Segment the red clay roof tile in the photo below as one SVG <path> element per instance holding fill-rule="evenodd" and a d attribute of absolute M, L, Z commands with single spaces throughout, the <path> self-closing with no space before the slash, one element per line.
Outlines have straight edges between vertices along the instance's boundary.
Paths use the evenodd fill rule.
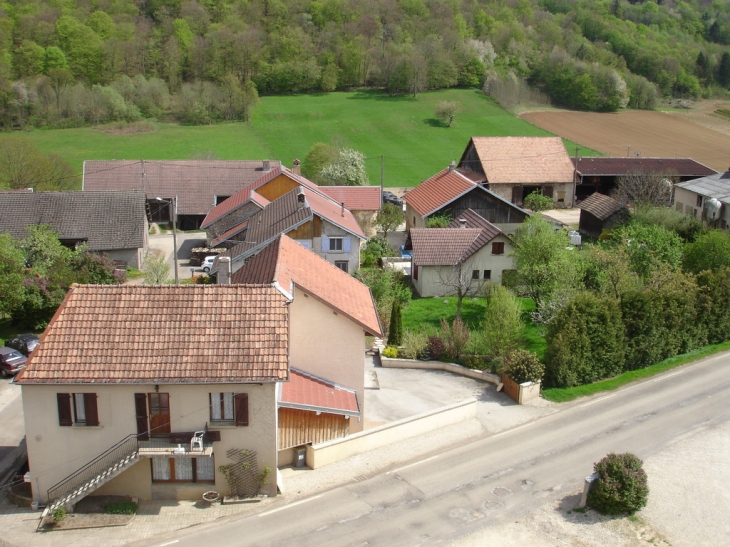
<path fill-rule="evenodd" d="M 457 170 L 452 171 L 447 168 L 434 175 L 406 193 L 403 199 L 410 205 L 423 217 L 427 216 L 467 192 L 475 188 L 477 184 L 467 178 Z"/>
<path fill-rule="evenodd" d="M 328 380 L 310 374 L 291 367 L 290 381 L 282 384 L 281 394 L 279 402 L 280 407 L 296 408 L 306 410 L 323 411 L 357 417 L 360 413 L 355 390 L 338 385 Z"/>

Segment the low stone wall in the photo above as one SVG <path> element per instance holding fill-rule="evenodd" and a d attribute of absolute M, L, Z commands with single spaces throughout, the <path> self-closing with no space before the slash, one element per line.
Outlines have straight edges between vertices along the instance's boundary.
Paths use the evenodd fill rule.
<path fill-rule="evenodd" d="M 491 383 L 497 386 L 497 390 L 501 389 L 502 385 L 501 378 L 497 375 L 487 372 L 467 368 L 457 364 L 438 361 L 425 361 L 410 359 L 389 358 L 385 357 L 381 354 L 380 359 L 382 368 L 404 368 L 434 370 L 441 370 L 457 374 Z"/>
<path fill-rule="evenodd" d="M 357 433 L 344 438 L 307 446 L 306 457 L 306 463 L 309 468 L 314 469 L 339 461 L 358 454 L 379 448 L 398 441 L 408 439 L 447 426 L 473 419 L 476 414 L 476 398 L 469 399 L 381 426 Z"/>

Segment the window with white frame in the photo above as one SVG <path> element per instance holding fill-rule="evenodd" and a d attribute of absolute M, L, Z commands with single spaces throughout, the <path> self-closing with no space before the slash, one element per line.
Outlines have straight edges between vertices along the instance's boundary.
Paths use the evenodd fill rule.
<path fill-rule="evenodd" d="M 153 457 L 151 462 L 152 468 L 152 478 L 153 482 L 190 482 L 194 483 L 215 482 L 215 466 L 213 457 L 183 458 Z"/>

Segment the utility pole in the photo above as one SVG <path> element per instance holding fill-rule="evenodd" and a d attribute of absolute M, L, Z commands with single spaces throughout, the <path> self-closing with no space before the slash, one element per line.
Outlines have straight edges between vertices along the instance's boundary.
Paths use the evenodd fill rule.
<path fill-rule="evenodd" d="M 384 155 L 381 155 L 381 167 L 380 188 L 381 191 L 380 194 L 381 208 L 382 206 L 382 198 L 384 187 Z"/>
<path fill-rule="evenodd" d="M 573 178 L 574 184 L 572 200 L 571 204 L 571 208 L 575 207 L 577 187 L 577 175 L 578 153 L 579 149 L 576 145 L 575 151 L 574 170 Z"/>

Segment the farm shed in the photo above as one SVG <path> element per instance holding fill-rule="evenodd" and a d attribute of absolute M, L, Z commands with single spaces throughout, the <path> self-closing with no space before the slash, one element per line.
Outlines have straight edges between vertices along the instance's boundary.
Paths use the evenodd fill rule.
<path fill-rule="evenodd" d="M 577 178 L 576 199 L 581 200 L 596 192 L 609 196 L 616 187 L 619 177 L 643 173 L 676 179 L 680 182 L 686 181 L 715 174 L 714 170 L 692 159 L 686 158 L 611 157 L 581 157 L 571 159 L 576 169 Z"/>
<path fill-rule="evenodd" d="M 726 229 L 730 228 L 730 171 L 681 183 L 675 185 L 675 209 L 680 212 L 700 217 L 708 223 L 716 223 L 719 228 Z"/>
<path fill-rule="evenodd" d="M 579 228 L 580 231 L 597 239 L 603 231 L 624 223 L 628 221 L 629 215 L 627 206 L 622 204 L 611 197 L 598 193 L 594 193 L 577 206 L 581 209 L 580 213 Z"/>

